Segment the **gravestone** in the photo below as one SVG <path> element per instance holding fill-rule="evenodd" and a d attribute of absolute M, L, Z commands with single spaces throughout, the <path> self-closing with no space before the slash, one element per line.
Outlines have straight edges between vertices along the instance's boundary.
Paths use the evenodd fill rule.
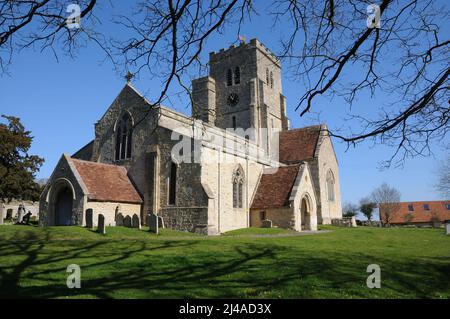
<path fill-rule="evenodd" d="M 105 218 L 103 214 L 99 214 L 98 217 L 98 227 L 97 232 L 101 234 L 106 234 L 105 223 Z"/>
<path fill-rule="evenodd" d="M 158 228 L 165 228 L 164 221 L 163 217 L 162 216 L 158 216 Z"/>
<path fill-rule="evenodd" d="M 140 227 L 141 227 L 139 218 L 137 214 L 134 214 L 132 218 L 132 228 L 136 228 L 140 229 Z"/>
<path fill-rule="evenodd" d="M 446 220 L 445 223 L 446 235 L 450 235 L 450 220 Z"/>
<path fill-rule="evenodd" d="M 28 224 L 29 224 L 31 216 L 32 216 L 32 213 L 29 211 L 28 213 L 24 215 L 22 223 L 27 225 Z"/>
<path fill-rule="evenodd" d="M 157 234 L 159 233 L 158 216 L 152 213 L 151 213 L 146 217 L 148 218 L 147 222 L 149 227 L 149 231 Z"/>
<path fill-rule="evenodd" d="M 272 228 L 272 221 L 267 219 L 266 219 L 262 221 L 262 228 Z"/>
<path fill-rule="evenodd" d="M 120 213 L 118 213 L 116 217 L 116 226 L 124 226 L 124 218 L 122 214 Z"/>
<path fill-rule="evenodd" d="M 356 217 L 354 216 L 352 216 L 351 219 L 350 223 L 350 227 L 357 227 L 356 221 Z"/>
<path fill-rule="evenodd" d="M 91 228 L 89 229 L 93 228 L 93 209 L 87 209 L 86 212 L 86 228 Z"/>
<path fill-rule="evenodd" d="M 132 226 L 132 220 L 130 216 L 128 215 L 124 218 L 123 222 L 123 226 L 131 228 Z"/>

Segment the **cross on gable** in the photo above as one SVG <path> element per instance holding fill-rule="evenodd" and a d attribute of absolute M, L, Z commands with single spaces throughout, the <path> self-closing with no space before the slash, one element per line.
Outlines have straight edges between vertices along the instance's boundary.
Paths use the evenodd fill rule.
<path fill-rule="evenodd" d="M 128 70 L 127 76 L 126 74 L 125 78 L 128 84 L 129 83 L 130 83 L 132 79 L 134 76 L 134 74 L 129 71 Z"/>

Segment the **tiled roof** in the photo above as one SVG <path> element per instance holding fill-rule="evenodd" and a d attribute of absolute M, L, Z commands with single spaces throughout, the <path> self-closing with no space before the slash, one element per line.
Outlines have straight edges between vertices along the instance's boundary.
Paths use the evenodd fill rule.
<path fill-rule="evenodd" d="M 88 198 L 95 201 L 104 201 L 128 203 L 142 203 L 142 199 L 134 187 L 127 175 L 127 172 L 125 168 L 120 166 L 87 161 L 75 159 L 69 159 L 74 165 L 80 176 L 87 188 L 89 193 Z"/>
<path fill-rule="evenodd" d="M 284 207 L 288 205 L 288 201 L 297 176 L 298 174 L 300 165 L 283 166 L 285 167 L 265 169 L 261 178 L 252 204 L 250 209 L 258 209 L 271 208 Z"/>
<path fill-rule="evenodd" d="M 428 223 L 432 222 L 433 217 L 436 217 L 442 222 L 446 220 L 450 220 L 450 209 L 447 209 L 446 205 L 450 205 L 450 200 L 446 201 L 431 201 L 409 202 L 401 202 L 399 210 L 392 215 L 390 222 L 392 224 L 420 223 Z M 383 205 L 380 205 L 380 216 L 381 220 L 385 220 L 384 219 Z M 424 205 L 428 204 L 429 210 L 425 210 Z M 411 203 L 413 211 L 408 210 Z"/>
<path fill-rule="evenodd" d="M 321 129 L 320 125 L 307 127 L 280 132 L 279 143 L 279 158 L 280 162 L 288 164 L 297 163 L 314 158 L 315 152 L 320 134 Z"/>

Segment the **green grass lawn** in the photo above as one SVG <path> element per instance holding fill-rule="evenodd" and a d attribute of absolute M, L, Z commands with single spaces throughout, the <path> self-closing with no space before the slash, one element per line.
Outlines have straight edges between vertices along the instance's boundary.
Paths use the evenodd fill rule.
<path fill-rule="evenodd" d="M 443 229 L 415 229 L 397 228 L 385 229 L 360 227 L 355 229 L 330 227 L 323 227 L 333 232 L 304 236 L 264 237 L 259 234 L 277 233 L 278 229 L 271 230 L 251 229 L 227 233 L 234 236 L 207 237 L 165 230 L 158 236 L 142 230 L 122 228 L 108 228 L 106 237 L 81 227 L 57 227 L 43 228 L 27 226 L 0 226 L 0 297 L 69 298 L 250 298 L 450 298 L 450 236 L 445 236 Z M 381 265 L 381 289 L 367 289 L 366 284 L 366 269 L 369 264 Z M 68 264 L 78 264 L 81 268 L 82 289 L 68 289 L 66 285 Z"/>

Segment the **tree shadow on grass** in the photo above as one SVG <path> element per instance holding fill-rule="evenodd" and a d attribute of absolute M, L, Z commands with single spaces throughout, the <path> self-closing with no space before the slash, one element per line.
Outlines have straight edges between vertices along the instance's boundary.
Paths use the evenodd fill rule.
<path fill-rule="evenodd" d="M 284 246 L 252 243 L 235 243 L 222 248 L 219 242 L 211 241 L 204 247 L 197 247 L 201 242 L 193 240 L 129 241 L 112 243 L 108 241 L 82 242 L 53 242 L 46 240 L 29 242 L 13 243 L 0 243 L 0 256 L 9 260 L 7 264 L 0 263 L 0 298 L 49 298 L 86 296 L 96 298 L 129 297 L 154 298 L 211 297 L 215 298 L 276 297 L 299 298 L 324 297 L 339 297 L 341 292 L 357 298 L 384 297 L 387 290 L 390 296 L 399 297 L 411 295 L 420 298 L 436 297 L 436 291 L 449 293 L 450 285 L 447 276 L 450 271 L 449 258 L 430 258 L 418 260 L 393 260 L 387 257 L 381 258 L 369 255 L 340 253 L 318 253 L 314 255 Z M 382 290 L 370 290 L 365 286 L 367 275 L 366 266 L 377 262 L 382 268 Z M 82 271 L 82 289 L 68 289 L 66 285 L 66 266 L 73 263 L 80 264 Z"/>

